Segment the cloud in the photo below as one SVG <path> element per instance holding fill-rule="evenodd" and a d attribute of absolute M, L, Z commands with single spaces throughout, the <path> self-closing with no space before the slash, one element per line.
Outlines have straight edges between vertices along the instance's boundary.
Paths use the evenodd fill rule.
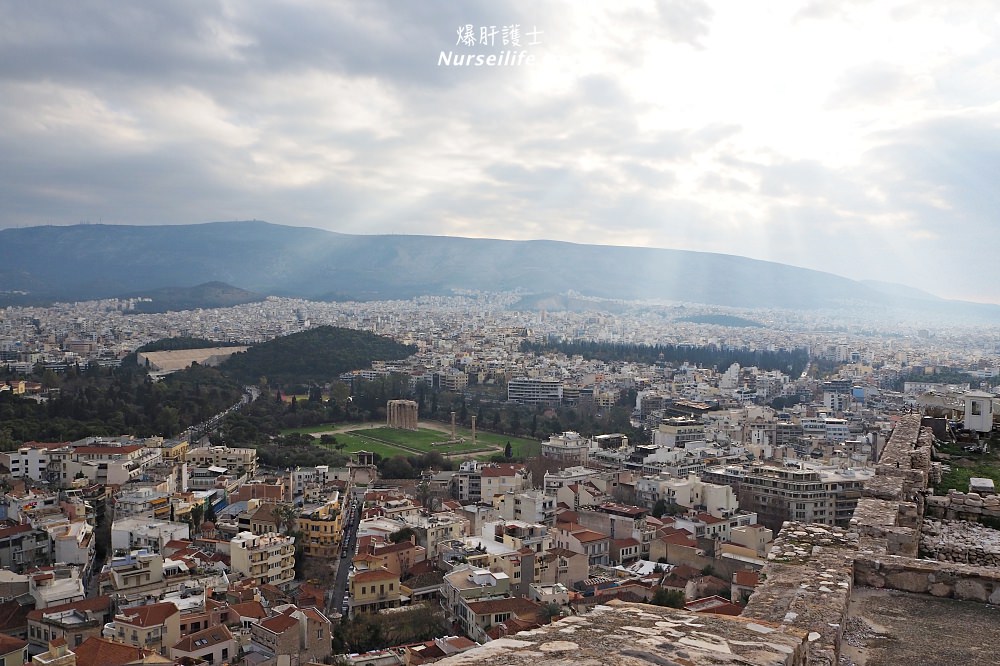
<path fill-rule="evenodd" d="M 265 5 L 209 1 L 123 5 L 96 1 L 10 4 L 0 22 L 0 222 L 0 226 L 95 221 L 153 224 L 255 218 L 356 233 L 424 233 L 676 247 L 753 256 L 864 277 L 903 281 L 946 295 L 986 280 L 1000 285 L 1000 271 L 987 263 L 937 276 L 925 269 L 927 260 L 963 265 L 964 239 L 975 238 L 979 248 L 1000 241 L 990 215 L 997 208 L 999 69 L 996 10 L 987 2 L 960 16 L 926 3 L 775 3 L 767 14 L 745 4 L 713 5 L 697 0 L 584 6 L 534 3 L 300 2 Z M 541 35 L 530 67 L 437 67 L 441 50 L 489 55 L 504 44 L 457 45 L 457 29 L 513 26 Z"/>

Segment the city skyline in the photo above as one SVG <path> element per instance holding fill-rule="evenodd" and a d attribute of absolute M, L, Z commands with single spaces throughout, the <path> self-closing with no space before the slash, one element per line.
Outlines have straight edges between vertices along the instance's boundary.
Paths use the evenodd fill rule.
<path fill-rule="evenodd" d="M 995 204 L 989 177 L 997 162 L 998 9 L 984 2 L 956 14 L 929 2 L 769 4 L 765 7 L 681 0 L 587 8 L 562 4 L 305 3 L 279 8 L 197 3 L 132 6 L 101 2 L 8 6 L 0 35 L 0 165 L 0 228 L 86 221 L 114 224 L 184 224 L 249 218 L 349 233 L 445 235 L 675 248 L 746 256 L 850 276 L 907 284 L 946 298 L 999 303 L 1000 269 L 969 254 L 1000 240 L 989 215 Z"/>

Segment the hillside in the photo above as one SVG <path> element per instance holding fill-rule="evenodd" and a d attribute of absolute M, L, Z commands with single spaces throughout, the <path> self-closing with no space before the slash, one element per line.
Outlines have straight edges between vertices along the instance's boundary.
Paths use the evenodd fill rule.
<path fill-rule="evenodd" d="M 374 360 L 399 360 L 411 355 L 416 350 L 386 338 L 365 332 L 328 326 L 322 326 L 299 333 L 277 338 L 253 347 L 243 353 L 232 356 L 219 367 L 223 373 L 244 382 L 255 383 L 263 376 L 272 384 L 301 383 L 305 384 L 330 382 L 343 373 L 355 369 L 368 368 Z"/>
<path fill-rule="evenodd" d="M 522 290 L 529 294 L 563 294 L 571 291 L 589 298 L 616 299 L 649 299 L 743 307 L 803 308 L 904 307 L 908 310 L 1000 319 L 1000 307 L 912 297 L 914 291 L 895 292 L 827 273 L 728 255 L 665 249 L 588 245 L 551 241 L 517 241 L 402 235 L 360 236 L 253 221 L 161 226 L 89 225 L 0 229 L 0 303 L 99 298 L 176 286 L 221 282 L 258 293 L 315 299 L 358 300 L 406 298 L 424 294 L 446 294 L 455 289 Z"/>
<path fill-rule="evenodd" d="M 127 294 L 119 297 L 125 299 L 137 299 L 131 311 L 137 313 L 157 313 L 173 311 L 227 307 L 264 300 L 265 296 L 235 287 L 222 282 L 214 281 L 190 287 L 166 287 Z"/>

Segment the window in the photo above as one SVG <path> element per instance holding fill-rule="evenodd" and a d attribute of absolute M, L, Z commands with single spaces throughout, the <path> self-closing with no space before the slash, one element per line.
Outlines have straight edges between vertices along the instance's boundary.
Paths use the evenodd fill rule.
<path fill-rule="evenodd" d="M 978 416 L 982 414 L 981 405 L 980 401 L 971 401 L 971 414 L 974 416 Z"/>

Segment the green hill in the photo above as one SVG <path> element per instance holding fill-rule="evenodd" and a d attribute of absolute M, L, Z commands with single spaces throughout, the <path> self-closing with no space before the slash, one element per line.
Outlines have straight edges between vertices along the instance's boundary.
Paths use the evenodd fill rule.
<path fill-rule="evenodd" d="M 244 353 L 233 355 L 219 367 L 223 372 L 245 382 L 255 382 L 263 376 L 273 383 L 324 383 L 335 379 L 341 374 L 351 370 L 370 367 L 373 360 L 400 360 L 414 353 L 415 349 L 386 338 L 366 332 L 329 326 L 322 326 L 299 333 L 279 338 L 254 346 Z"/>
<path fill-rule="evenodd" d="M 264 300 L 264 295 L 241 289 L 219 281 L 213 281 L 190 287 L 166 287 L 128 294 L 120 298 L 138 299 L 134 304 L 132 312 L 139 313 L 159 313 L 173 311 L 227 307 Z"/>

